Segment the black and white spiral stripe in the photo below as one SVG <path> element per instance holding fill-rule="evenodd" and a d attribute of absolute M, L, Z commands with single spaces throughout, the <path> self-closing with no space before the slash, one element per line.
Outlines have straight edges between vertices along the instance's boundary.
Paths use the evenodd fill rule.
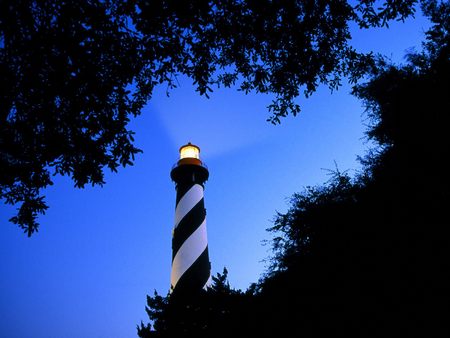
<path fill-rule="evenodd" d="M 174 293 L 188 293 L 196 290 L 200 290 L 206 286 L 210 277 L 210 267 L 207 238 L 206 223 L 206 211 L 204 205 L 204 199 L 203 186 L 197 183 L 189 184 L 177 184 L 177 198 L 175 216 L 175 220 L 172 243 L 172 252 L 171 291 Z"/>

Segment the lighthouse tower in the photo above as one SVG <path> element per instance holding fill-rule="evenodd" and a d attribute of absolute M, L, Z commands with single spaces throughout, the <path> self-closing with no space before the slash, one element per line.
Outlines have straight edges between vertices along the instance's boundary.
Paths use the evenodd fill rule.
<path fill-rule="evenodd" d="M 176 205 L 172 244 L 171 296 L 180 295 L 192 295 L 204 288 L 207 284 L 211 273 L 211 268 L 209 259 L 206 226 L 206 211 L 204 205 L 204 184 L 209 176 L 208 170 L 200 159 L 200 148 L 189 143 L 180 148 L 180 158 L 171 171 L 171 177 L 176 186 Z"/>

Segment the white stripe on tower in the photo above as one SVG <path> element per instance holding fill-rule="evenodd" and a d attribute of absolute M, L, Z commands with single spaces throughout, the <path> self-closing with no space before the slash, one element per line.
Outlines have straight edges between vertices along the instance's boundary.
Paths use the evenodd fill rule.
<path fill-rule="evenodd" d="M 171 280 L 171 284 L 174 288 L 180 278 L 194 263 L 197 260 L 207 247 L 206 219 L 183 244 L 176 254 L 173 260 L 172 267 Z"/>
<path fill-rule="evenodd" d="M 181 198 L 176 207 L 175 216 L 175 223 L 174 228 L 176 228 L 181 220 L 185 217 L 188 212 L 203 198 L 203 187 L 198 184 L 194 184 L 185 195 Z"/>

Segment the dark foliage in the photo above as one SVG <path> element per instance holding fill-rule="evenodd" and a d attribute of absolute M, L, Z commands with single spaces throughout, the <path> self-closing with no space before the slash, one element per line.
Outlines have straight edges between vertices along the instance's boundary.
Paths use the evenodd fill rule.
<path fill-rule="evenodd" d="M 368 83 L 355 87 L 354 94 L 365 102 L 370 123 L 367 136 L 378 143 L 378 147 L 362 159 L 364 170 L 354 178 L 338 171 L 334 172 L 329 182 L 321 186 L 307 188 L 304 192 L 293 195 L 288 212 L 275 216 L 274 224 L 270 231 L 274 233 L 272 266 L 267 273 L 251 291 L 241 307 L 233 309 L 240 319 L 255 315 L 254 321 L 238 322 L 232 316 L 219 318 L 220 324 L 215 323 L 216 336 L 221 334 L 222 328 L 233 327 L 236 336 L 310 337 L 332 336 L 343 337 L 446 337 L 449 333 L 448 320 L 450 313 L 448 306 L 450 240 L 447 234 L 448 220 L 447 210 L 450 199 L 446 155 L 450 146 L 447 129 L 450 121 L 450 102 L 447 97 L 450 92 L 450 3 L 428 2 L 423 9 L 435 24 L 428 33 L 423 52 L 409 55 L 407 65 L 395 66 L 381 62 Z M 209 300 L 203 309 L 207 318 L 207 307 L 217 303 Z M 191 318 L 189 322 L 192 328 L 196 319 Z M 199 331 L 194 330 L 189 332 L 194 337 Z M 166 316 L 168 312 L 162 311 L 159 316 Z"/>
<path fill-rule="evenodd" d="M 115 2 L 93 1 L 1 1 L 0 3 L 0 122 L 0 197 L 10 204 L 22 203 L 19 211 L 12 221 L 20 226 L 29 236 L 39 228 L 35 217 L 47 208 L 39 191 L 52 183 L 51 174 L 71 175 L 76 187 L 82 187 L 86 184 L 104 184 L 103 171 L 106 166 L 114 172 L 119 165 L 131 165 L 135 154 L 140 151 L 133 145 L 133 133 L 126 128 L 131 115 L 136 115 L 147 97 L 138 93 L 132 94 L 128 88 L 137 81 L 136 76 L 141 68 L 141 45 L 127 27 L 127 17 L 119 13 Z"/>
<path fill-rule="evenodd" d="M 353 22 L 361 28 L 388 26 L 390 20 L 402 20 L 414 14 L 416 0 L 392 0 L 380 5 L 373 0 L 352 2 L 339 0 L 319 0 L 286 1 L 256 0 L 239 1 L 233 0 L 167 1 L 136 1 L 139 9 L 133 18 L 137 28 L 143 35 L 143 43 L 147 51 L 147 58 L 160 62 L 163 69 L 172 74 L 185 74 L 193 79 L 199 93 L 207 96 L 215 85 L 228 87 L 236 84 L 243 92 L 271 93 L 276 97 L 268 107 L 272 114 L 268 120 L 275 124 L 288 114 L 296 115 L 301 109 L 294 100 L 302 92 L 306 98 L 315 91 L 318 85 L 323 84 L 335 90 L 340 86 L 342 77 L 347 77 L 353 84 L 373 66 L 373 55 L 359 53 L 348 44 L 351 38 L 349 24 Z M 173 85 L 172 78 L 167 78 L 169 85 Z"/>
<path fill-rule="evenodd" d="M 52 175 L 70 175 L 78 188 L 88 184 L 104 184 L 104 169 L 115 171 L 120 166 L 131 165 L 138 150 L 133 144 L 133 133 L 127 127 L 130 117 L 138 115 L 157 84 L 166 84 L 169 89 L 175 86 L 177 75 L 182 74 L 191 77 L 200 95 L 207 95 L 215 85 L 237 85 L 240 90 L 274 94 L 275 99 L 268 107 L 272 114 L 269 120 L 276 124 L 289 113 L 298 114 L 300 107 L 293 101 L 302 91 L 306 97 L 314 92 L 319 84 L 324 84 L 335 90 L 344 76 L 354 82 L 373 66 L 373 56 L 358 53 L 350 45 L 349 23 L 355 22 L 362 28 L 387 25 L 390 20 L 402 20 L 414 12 L 415 0 L 391 0 L 379 6 L 372 0 L 356 1 L 354 7 L 342 0 L 273 1 L 191 0 L 180 1 L 108 0 L 71 1 L 67 0 L 0 0 L 0 7 L 0 180 L 0 198 L 10 204 L 20 204 L 18 215 L 12 218 L 29 236 L 38 229 L 37 216 L 48 208 L 40 191 L 52 183 Z"/>
<path fill-rule="evenodd" d="M 367 133 L 368 137 L 376 141 L 380 147 L 362 159 L 365 170 L 353 180 L 339 172 L 324 186 L 308 189 L 304 193 L 293 195 L 289 212 L 277 216 L 272 230 L 279 235 L 274 240 L 275 255 L 272 269 L 263 283 L 263 294 L 267 292 L 275 298 L 281 288 L 294 296 L 280 308 L 291 308 L 294 303 L 300 309 L 295 316 L 306 323 L 314 323 L 314 333 L 305 334 L 312 336 L 321 332 L 341 336 L 372 336 L 383 337 L 387 335 L 444 337 L 448 332 L 448 279 L 450 241 L 446 235 L 448 223 L 446 210 L 450 199 L 450 187 L 447 177 L 445 156 L 450 145 L 447 129 L 450 119 L 450 104 L 447 96 L 450 91 L 449 3 L 429 3 L 425 10 L 436 25 L 429 31 L 424 53 L 408 55 L 408 64 L 404 66 L 382 65 L 367 84 L 355 87 L 354 93 L 366 103 L 368 115 L 372 123 Z M 297 333 L 306 333 L 300 328 Z"/>
<path fill-rule="evenodd" d="M 169 296 L 163 297 L 155 293 L 154 297 L 147 296 L 147 305 L 146 310 L 153 323 L 153 331 L 150 324 L 145 325 L 141 323 L 137 328 L 139 337 L 143 338 L 152 337 L 200 337 L 235 336 L 244 333 L 251 333 L 259 322 L 260 317 L 257 304 L 259 298 L 250 291 L 245 293 L 231 288 L 227 280 L 228 271 L 224 269 L 223 274 L 217 274 L 213 279 L 212 285 L 205 291 L 188 299 L 174 299 Z"/>

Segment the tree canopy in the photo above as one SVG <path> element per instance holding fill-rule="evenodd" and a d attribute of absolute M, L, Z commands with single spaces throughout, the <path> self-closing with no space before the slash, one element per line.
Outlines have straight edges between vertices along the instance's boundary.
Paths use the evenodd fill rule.
<path fill-rule="evenodd" d="M 417 0 L 390 0 L 379 6 L 375 0 L 346 1 L 340 0 L 272 1 L 202 0 L 173 1 L 163 0 L 107 0 L 72 1 L 64 0 L 1 0 L 0 5 L 0 72 L 2 79 L 0 86 L 0 198 L 7 203 L 20 205 L 17 215 L 11 219 L 29 235 L 38 230 L 37 215 L 46 211 L 47 206 L 41 193 L 42 189 L 51 184 L 53 174 L 70 176 L 77 186 L 104 184 L 104 169 L 116 171 L 119 166 L 131 165 L 139 150 L 133 144 L 133 132 L 127 127 L 131 117 L 138 115 L 157 85 L 164 84 L 171 88 L 175 86 L 176 75 L 186 75 L 192 79 L 199 94 L 207 96 L 215 86 L 234 86 L 245 92 L 272 93 L 276 99 L 267 107 L 271 113 L 269 121 L 279 124 L 281 117 L 301 111 L 296 99 L 299 95 L 310 96 L 320 83 L 336 90 L 344 76 L 354 83 L 373 66 L 373 55 L 360 53 L 351 47 L 349 24 L 355 23 L 362 29 L 387 25 L 390 20 L 401 20 L 413 14 Z"/>

